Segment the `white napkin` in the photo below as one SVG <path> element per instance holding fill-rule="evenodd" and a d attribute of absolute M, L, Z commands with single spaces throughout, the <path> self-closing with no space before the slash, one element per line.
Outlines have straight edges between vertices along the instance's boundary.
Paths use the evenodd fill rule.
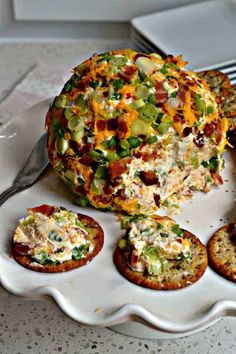
<path fill-rule="evenodd" d="M 16 115 L 23 112 L 31 106 L 47 98 L 57 95 L 61 91 L 62 87 L 65 82 L 71 75 L 71 71 L 72 67 L 47 65 L 46 63 L 41 63 L 36 66 L 23 78 L 21 82 L 17 84 L 13 90 L 9 95 L 0 105 L 0 123 L 3 123 L 8 120 L 11 116 Z"/>

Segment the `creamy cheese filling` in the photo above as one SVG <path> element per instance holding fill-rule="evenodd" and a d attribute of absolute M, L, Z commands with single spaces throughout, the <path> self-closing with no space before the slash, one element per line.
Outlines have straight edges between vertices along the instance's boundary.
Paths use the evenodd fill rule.
<path fill-rule="evenodd" d="M 181 138 L 171 127 L 167 134 L 163 135 L 155 144 L 145 146 L 140 150 L 143 155 L 148 154 L 148 161 L 142 157 L 138 158 L 133 158 L 128 167 L 128 171 L 121 175 L 122 180 L 121 185 L 117 187 L 115 192 L 123 187 L 126 198 L 138 198 L 143 212 L 149 212 L 156 209 L 154 195 L 160 196 L 160 205 L 166 206 L 170 206 L 179 201 L 189 197 L 194 189 L 199 190 L 208 191 L 209 187 L 212 182 L 210 170 L 205 168 L 204 163 L 209 160 L 218 153 L 216 146 L 208 139 L 202 148 L 198 148 L 194 143 L 194 135 L 190 134 L 185 139 Z M 144 172 L 153 171 L 157 178 L 156 183 L 149 185 L 139 176 Z M 221 158 L 219 155 L 219 163 Z"/>
<path fill-rule="evenodd" d="M 151 274 L 158 273 L 166 269 L 169 261 L 179 259 L 186 259 L 191 257 L 190 246 L 188 240 L 183 238 L 183 231 L 174 221 L 168 218 L 164 218 L 154 219 L 145 217 L 137 220 L 134 222 L 130 222 L 130 228 L 128 232 L 128 237 L 127 241 L 129 245 L 130 250 L 128 253 L 128 262 L 131 268 L 136 271 L 143 272 L 146 270 Z"/>
<path fill-rule="evenodd" d="M 21 243 L 28 246 L 29 248 L 28 254 L 32 257 L 32 261 L 42 264 L 62 262 L 73 259 L 79 259 L 85 257 L 86 253 L 92 251 L 94 247 L 93 243 L 89 239 L 88 232 L 82 223 L 78 219 L 77 213 L 59 209 L 51 215 L 47 216 L 41 213 L 29 211 L 28 217 L 20 220 L 19 225 L 16 230 L 14 237 L 14 242 Z"/>

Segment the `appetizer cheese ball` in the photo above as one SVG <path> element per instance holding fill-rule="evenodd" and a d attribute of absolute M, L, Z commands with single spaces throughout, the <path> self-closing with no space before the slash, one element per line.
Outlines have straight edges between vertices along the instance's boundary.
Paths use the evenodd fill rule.
<path fill-rule="evenodd" d="M 166 60 L 155 54 L 141 54 L 129 49 L 125 49 L 95 55 L 76 67 L 71 78 L 65 85 L 61 93 L 55 99 L 46 115 L 46 128 L 48 135 L 48 152 L 51 163 L 57 173 L 74 192 L 79 195 L 79 202 L 83 205 L 89 203 L 97 208 L 124 211 L 132 215 L 141 213 L 150 214 L 157 211 L 159 207 L 178 207 L 178 203 L 191 196 L 194 190 L 209 192 L 211 185 L 220 185 L 222 181 L 219 173 L 223 166 L 222 156 L 226 142 L 227 120 L 223 119 L 217 105 L 214 95 L 209 89 L 205 81 L 192 72 L 186 70 L 181 56 L 176 57 L 168 56 Z"/>
<path fill-rule="evenodd" d="M 140 215 L 133 217 L 126 221 L 124 227 L 126 230 L 126 234 L 119 242 L 114 254 L 114 261 L 120 273 L 130 281 L 138 285 L 158 290 L 171 290 L 185 287 L 197 281 L 204 273 L 207 266 L 207 255 L 205 247 L 196 236 L 187 231 L 182 229 L 171 219 L 167 217 L 158 217 L 156 216 L 148 217 Z"/>
<path fill-rule="evenodd" d="M 52 273 L 66 271 L 83 266 L 89 262 L 99 253 L 103 246 L 104 240 L 103 230 L 97 222 L 90 217 L 67 210 L 63 207 L 56 207 L 48 205 L 41 205 L 41 206 L 33 208 L 27 210 L 27 216 L 20 220 L 13 237 L 12 250 L 13 256 L 19 263 L 28 268 L 35 271 Z"/>

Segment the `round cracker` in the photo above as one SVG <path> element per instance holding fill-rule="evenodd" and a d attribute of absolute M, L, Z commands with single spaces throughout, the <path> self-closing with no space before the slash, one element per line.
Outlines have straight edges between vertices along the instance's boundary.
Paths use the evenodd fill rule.
<path fill-rule="evenodd" d="M 72 270 L 83 266 L 92 261 L 95 256 L 100 252 L 103 246 L 104 242 L 104 234 L 103 230 L 99 224 L 99 223 L 89 216 L 77 213 L 79 220 L 86 226 L 97 229 L 94 238 L 93 237 L 94 243 L 94 248 L 92 252 L 88 252 L 85 257 L 79 260 L 75 260 L 71 259 L 62 263 L 49 265 L 41 265 L 37 266 L 31 264 L 32 260 L 30 256 L 20 255 L 16 250 L 16 245 L 13 241 L 12 246 L 12 254 L 15 260 L 22 265 L 27 268 L 38 272 L 53 273 L 63 272 Z"/>
<path fill-rule="evenodd" d="M 229 118 L 232 117 L 236 116 L 236 84 L 234 85 L 232 85 L 228 93 L 222 106 L 222 111 L 223 115 Z"/>
<path fill-rule="evenodd" d="M 236 223 L 231 224 L 222 227 L 213 234 L 209 241 L 207 245 L 207 250 L 209 259 L 209 263 L 214 270 L 219 274 L 225 278 L 233 282 L 236 282 Z"/>
<path fill-rule="evenodd" d="M 230 81 L 227 75 L 217 70 L 209 70 L 207 71 L 203 71 L 198 73 L 198 75 L 206 81 L 211 90 L 215 94 L 217 102 L 221 104 L 229 93 L 230 89 L 231 86 Z"/>
<path fill-rule="evenodd" d="M 184 230 L 183 238 L 187 238 L 190 243 L 190 247 L 192 254 L 191 261 L 185 260 L 176 260 L 170 261 L 171 267 L 166 271 L 156 276 L 151 276 L 141 272 L 134 272 L 128 265 L 123 251 L 117 245 L 114 255 L 114 263 L 121 274 L 128 280 L 137 285 L 156 290 L 173 290 L 183 288 L 194 283 L 202 277 L 208 264 L 207 252 L 205 246 L 201 243 L 199 239 L 188 231 Z"/>

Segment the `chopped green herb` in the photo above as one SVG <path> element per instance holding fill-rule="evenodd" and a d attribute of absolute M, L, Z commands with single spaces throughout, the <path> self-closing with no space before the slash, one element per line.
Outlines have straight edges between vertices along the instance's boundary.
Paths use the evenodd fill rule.
<path fill-rule="evenodd" d="M 97 81 L 93 81 L 89 83 L 89 86 L 93 88 L 94 89 L 95 89 L 99 86 L 99 82 Z"/>
<path fill-rule="evenodd" d="M 204 160 L 202 162 L 201 160 L 201 165 L 206 168 L 208 167 L 208 162 Z"/>
<path fill-rule="evenodd" d="M 178 226 L 180 225 L 176 224 L 172 226 L 171 229 L 177 236 L 181 237 L 183 234 L 183 230 Z"/>
<path fill-rule="evenodd" d="M 140 171 L 136 170 L 134 174 L 134 176 L 135 178 L 140 176 Z"/>
<path fill-rule="evenodd" d="M 76 203 L 80 206 L 84 207 L 88 205 L 89 203 L 88 199 L 85 197 L 79 197 L 78 199 L 77 197 Z"/>
<path fill-rule="evenodd" d="M 79 246 L 81 247 L 74 247 L 72 250 L 72 259 L 75 260 L 80 260 L 82 257 L 83 259 L 84 253 L 85 250 L 83 245 Z"/>
<path fill-rule="evenodd" d="M 46 262 L 48 257 L 48 256 L 46 252 L 44 251 L 40 251 L 40 252 L 32 257 L 34 260 L 35 261 L 40 264 L 42 265 L 47 263 Z"/>
<path fill-rule="evenodd" d="M 156 229 L 159 230 L 163 228 L 163 225 L 157 222 L 156 225 Z"/>
<path fill-rule="evenodd" d="M 53 230 L 49 233 L 48 237 L 50 240 L 60 242 L 62 241 L 62 239 L 57 233 L 55 230 Z"/>
<path fill-rule="evenodd" d="M 156 96 L 155 94 L 152 94 L 148 96 L 148 102 L 152 104 L 156 105 L 157 101 Z"/>
<path fill-rule="evenodd" d="M 121 79 L 117 79 L 112 82 L 113 87 L 117 89 L 121 89 L 123 86 L 123 81 Z"/>
<path fill-rule="evenodd" d="M 139 71 L 139 76 L 142 81 L 146 79 L 147 76 L 146 75 L 143 71 Z"/>
<path fill-rule="evenodd" d="M 138 110 L 139 115 L 140 116 L 138 117 L 147 122 L 151 122 L 157 118 L 159 112 L 156 106 L 150 103 L 148 103 L 146 104 Z"/>
<path fill-rule="evenodd" d="M 207 109 L 207 115 L 210 115 L 213 111 L 213 107 L 212 106 L 208 106 Z"/>
<path fill-rule="evenodd" d="M 66 92 L 69 92 L 71 90 L 72 86 L 69 80 L 64 86 L 63 90 Z"/>
<path fill-rule="evenodd" d="M 150 144 L 156 143 L 158 140 L 157 136 L 155 135 L 152 136 L 147 139 L 147 142 Z"/>
<path fill-rule="evenodd" d="M 140 144 L 140 139 L 137 137 L 130 137 L 127 139 L 129 144 L 131 148 L 135 148 L 139 146 Z"/>
<path fill-rule="evenodd" d="M 166 238 L 170 235 L 167 233 L 166 233 L 160 232 L 160 236 L 164 238 Z"/>
<path fill-rule="evenodd" d="M 209 166 L 211 171 L 217 171 L 217 170 L 219 166 L 219 161 L 218 156 L 214 156 L 210 158 L 209 162 Z"/>
<path fill-rule="evenodd" d="M 175 98 L 177 95 L 177 91 L 175 91 L 171 93 L 170 96 L 171 98 Z"/>

